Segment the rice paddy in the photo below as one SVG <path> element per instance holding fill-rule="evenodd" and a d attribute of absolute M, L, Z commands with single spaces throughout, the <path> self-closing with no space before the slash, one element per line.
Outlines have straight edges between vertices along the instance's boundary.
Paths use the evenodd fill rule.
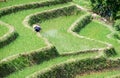
<path fill-rule="evenodd" d="M 78 18 L 84 21 L 86 20 L 81 18 L 88 13 L 77 8 L 76 4 L 87 9 L 91 9 L 89 0 L 72 0 L 74 1 L 68 0 L 62 0 L 60 1 L 64 1 L 62 3 L 58 4 L 60 0 L 58 0 L 55 2 L 56 0 L 8 0 L 5 2 L 0 2 L 0 15 L 1 13 L 2 15 L 2 10 L 6 10 L 3 12 L 7 12 L 6 8 L 12 6 L 16 7 L 16 4 L 18 9 L 22 8 L 22 9 L 12 13 L 12 11 L 17 9 L 14 9 L 7 11 L 10 13 L 0 17 L 0 21 L 12 26 L 14 28 L 18 35 L 18 37 L 10 43 L 1 48 L 0 49 L 0 78 L 24 78 L 34 76 L 34 78 L 52 78 L 54 75 L 54 78 L 59 77 L 57 78 L 62 78 L 63 75 L 67 78 L 74 76 L 74 78 L 109 78 L 119 74 L 120 73 L 119 69 L 116 68 L 115 64 L 119 64 L 119 59 L 120 55 L 119 48 L 120 50 L 120 44 L 118 39 L 115 38 L 110 34 L 116 31 L 111 26 L 104 23 L 99 20 L 94 19 L 88 23 L 87 22 L 80 24 L 76 24 L 79 26 L 85 25 L 86 26 L 80 28 L 78 33 L 71 31 L 72 33 L 68 32 L 68 29 L 73 26 L 74 26 L 77 21 L 78 23 Z M 43 23 L 37 22 L 37 24 L 39 24 L 42 29 L 40 32 L 35 32 L 33 28 L 31 26 L 27 27 L 26 27 L 23 22 L 26 18 L 28 16 L 32 14 L 47 12 L 51 14 L 54 9 L 57 9 L 59 13 L 61 13 L 58 17 L 52 16 L 55 18 L 48 19 L 42 22 Z M 61 15 L 67 12 L 63 9 L 60 12 L 60 8 L 65 7 L 69 7 L 70 6 L 72 5 L 76 6 L 77 10 L 76 9 L 77 14 L 65 15 Z M 0 25 L 0 37 L 4 36 L 9 30 L 9 28 L 3 25 Z M 109 46 L 110 44 L 117 54 L 113 57 L 107 56 L 104 54 L 111 51 L 110 47 Z M 59 53 L 54 58 L 50 58 L 46 60 L 43 59 L 45 59 L 52 56 L 50 56 L 54 51 Z M 31 3 L 37 3 L 31 6 L 31 5 L 26 9 L 24 8 L 29 6 L 19 7 L 19 5 L 28 4 L 33 4 Z M 99 69 L 99 65 L 101 61 L 105 67 L 106 65 L 106 68 L 103 67 L 103 69 Z M 81 66 L 81 64 L 86 66 L 84 66 L 79 68 L 80 69 L 85 69 L 83 70 L 75 70 L 73 69 L 78 67 L 76 66 Z M 94 67 L 94 62 L 91 62 L 94 58 L 97 64 L 98 62 L 98 65 Z M 109 64 L 111 65 L 111 69 L 110 66 L 103 61 L 107 60 L 107 63 L 110 59 L 111 60 Z M 50 51 L 51 52 L 47 51 L 49 46 L 50 48 L 52 44 L 53 49 L 51 47 Z M 43 13 L 43 18 L 39 19 L 39 20 L 43 19 L 44 19 L 45 15 Z M 39 63 L 35 62 L 40 60 L 44 60 L 41 62 L 37 62 Z M 80 74 L 79 75 L 79 71 L 84 73 Z M 29 65 L 29 59 L 30 60 L 32 60 Z M 60 69 L 59 65 L 63 65 Z M 53 70 L 54 67 L 56 67 L 56 70 Z M 53 1 L 53 3 L 48 2 L 49 1 Z M 6 42 L 3 42 L 3 43 L 7 44 L 7 40 Z M 71 67 L 67 66 L 69 63 Z M 87 71 L 87 69 L 90 65 L 90 69 L 89 71 L 89 67 Z M 101 60 L 103 57 L 105 60 Z M 90 71 L 92 70 L 98 70 L 96 71 Z M 40 57 L 40 56 L 45 56 L 41 58 Z M 41 2 L 44 3 L 40 5 Z M 1 43 L 0 41 L 0 46 L 2 43 L 2 41 Z M 39 76 L 42 74 L 44 76 Z M 34 9 L 31 7 L 35 7 Z M 34 20 L 34 21 L 38 21 L 38 20 Z M 12 40 L 10 39 L 8 38 L 8 40 Z M 114 63 L 113 65 L 112 67 L 112 63 Z M 113 60 L 118 59 L 115 61 Z M 56 73 L 59 72 L 59 74 Z M 26 19 L 29 20 L 31 19 Z M 22 58 L 23 60 L 20 59 Z M 69 71 L 71 70 L 72 72 Z M 66 74 L 63 73 L 65 72 Z"/>

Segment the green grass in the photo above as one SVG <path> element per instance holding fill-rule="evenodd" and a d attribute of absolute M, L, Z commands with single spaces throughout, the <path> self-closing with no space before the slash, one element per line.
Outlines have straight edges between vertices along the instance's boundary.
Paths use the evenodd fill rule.
<path fill-rule="evenodd" d="M 96 48 L 101 48 L 105 47 L 105 45 L 100 43 L 91 41 L 86 39 L 79 38 L 74 36 L 70 33 L 67 32 L 67 30 L 71 25 L 73 23 L 79 18 L 83 15 L 86 14 L 81 12 L 81 14 L 68 16 L 65 16 L 49 20 L 46 21 L 40 24 L 42 28 L 42 30 L 40 33 L 50 41 L 56 47 L 60 54 L 67 52 L 73 51 L 76 52 L 76 51 L 89 49 Z M 38 49 L 46 46 L 46 45 L 43 39 L 37 37 L 36 32 L 34 32 L 27 28 L 22 24 L 22 22 L 26 16 L 37 12 L 41 12 L 45 10 L 46 10 L 63 6 L 70 5 L 68 4 L 59 5 L 47 7 L 40 8 L 27 10 L 21 11 L 13 14 L 7 15 L 1 18 L 0 19 L 1 20 L 9 24 L 14 26 L 15 29 L 19 35 L 17 39 L 8 45 L 0 49 L 0 60 L 1 60 L 9 56 L 21 53 L 31 52 L 30 51 Z M 7 78 L 25 78 L 25 77 L 30 75 L 37 71 L 42 71 L 47 68 L 54 67 L 54 65 L 55 65 L 75 59 L 82 59 L 92 57 L 99 55 L 98 53 L 85 53 L 87 54 L 82 54 L 74 56 L 70 56 L 58 57 L 49 61 L 46 61 L 41 64 L 30 66 L 32 67 L 28 67 L 22 70 L 20 70 L 8 76 Z M 93 21 L 81 30 L 79 34 L 84 36 L 89 37 L 93 39 L 104 41 L 112 44 L 115 48 L 119 55 L 117 56 L 120 56 L 119 50 L 120 48 L 120 44 L 114 39 L 110 39 L 106 37 L 111 31 L 106 27 L 102 24 L 99 23 L 95 21 Z M 109 71 L 105 71 L 83 76 L 83 78 L 101 78 L 114 75 L 115 74 L 119 74 L 120 72 L 119 70 L 113 70 Z M 0 2 L 0 8 L 16 5 L 29 3 L 31 2 L 46 1 L 44 0 L 9 0 L 6 2 Z M 86 8 L 91 8 L 90 5 L 89 0 L 73 0 L 74 2 Z M 7 30 L 0 26 L 0 36 L 4 35 L 8 30 Z M 79 78 L 79 76 L 76 77 Z"/>
<path fill-rule="evenodd" d="M 97 21 L 93 21 L 86 26 L 86 27 L 81 30 L 79 34 L 85 36 L 86 36 L 93 39 L 100 40 L 106 42 L 107 42 L 113 45 L 118 54 L 117 56 L 120 56 L 120 50 L 119 52 L 120 48 L 120 44 L 117 40 L 117 39 L 112 38 L 108 38 L 107 35 L 111 33 L 110 29 L 101 23 L 100 23 Z"/>
<path fill-rule="evenodd" d="M 0 37 L 1 37 L 9 31 L 9 30 L 6 26 L 0 25 Z"/>
<path fill-rule="evenodd" d="M 54 66 L 64 62 L 66 62 L 70 60 L 77 59 L 83 59 L 91 57 L 94 57 L 99 54 L 95 53 L 85 53 L 87 54 L 83 54 L 74 56 L 68 56 L 60 57 L 53 59 L 49 61 L 43 62 L 43 63 L 39 65 L 35 65 L 31 67 L 25 68 L 25 69 L 14 73 L 8 76 L 7 78 L 25 78 L 25 77 L 30 75 L 36 72 L 37 71 L 45 71 L 43 70 L 51 67 L 55 67 Z"/>
<path fill-rule="evenodd" d="M 91 9 L 91 5 L 90 0 L 73 0 L 73 2 L 85 8 L 90 9 Z"/>
<path fill-rule="evenodd" d="M 62 6 L 66 6 L 70 4 L 66 4 L 62 5 L 62 4 L 60 5 L 53 6 L 49 7 L 46 7 L 34 9 L 26 10 L 22 11 L 12 14 L 5 16 L 1 18 L 0 19 L 1 20 L 9 24 L 14 26 L 16 30 L 19 35 L 19 37 L 14 41 L 10 44 L 6 46 L 5 47 L 0 49 L 0 60 L 9 56 L 16 54 L 30 52 L 30 51 L 38 49 L 46 46 L 46 45 L 43 39 L 42 38 L 38 38 L 36 34 L 36 33 L 25 27 L 24 26 L 22 23 L 26 16 L 37 12 L 42 12 L 42 11 L 50 9 L 55 8 Z"/>
<path fill-rule="evenodd" d="M 118 69 L 106 70 L 98 72 L 92 72 L 88 74 L 85 74 L 81 76 L 80 77 L 79 75 L 75 77 L 78 78 L 111 78 L 112 76 L 120 74 L 120 72 L 119 67 Z"/>
<path fill-rule="evenodd" d="M 72 34 L 67 32 L 67 31 L 69 28 L 76 20 L 77 19 L 81 17 L 81 15 L 84 15 L 85 13 L 84 14 L 82 13 L 78 15 L 76 15 L 66 16 L 57 18 L 43 22 L 42 24 L 41 22 L 42 31 L 43 32 L 41 32 L 43 36 L 47 38 L 53 45 L 55 45 L 58 51 L 59 52 L 61 53 L 73 51 L 75 52 L 80 50 L 84 50 L 88 49 L 97 48 L 105 47 L 105 45 L 97 42 L 92 43 L 94 42 L 92 41 L 80 38 L 77 37 L 72 35 Z"/>
<path fill-rule="evenodd" d="M 42 35 L 49 39 L 57 48 L 57 49 L 60 53 L 72 51 L 86 50 L 87 49 L 98 48 L 105 47 L 105 45 L 95 42 L 94 43 L 91 41 L 84 39 L 82 39 L 78 38 L 67 32 L 67 30 L 76 19 L 80 17 L 83 13 L 82 14 L 74 16 L 65 17 L 61 17 L 56 19 L 47 21 L 41 24 L 43 27 L 41 28 L 45 30 L 42 31 Z M 1 18 L 0 19 L 1 20 L 5 22 L 14 26 L 19 35 L 19 37 L 13 42 L 5 47 L 1 49 L 0 50 L 0 60 L 9 56 L 16 54 L 30 52 L 30 51 L 38 49 L 43 47 L 46 46 L 43 40 L 43 39 L 37 37 L 36 33 L 28 29 L 23 26 L 22 22 L 27 15 L 46 10 L 51 9 L 56 7 L 65 6 L 63 5 L 58 5 L 56 6 L 46 7 L 42 8 L 27 10 L 22 11 L 20 12 L 8 15 Z M 17 4 L 17 1 L 13 1 L 15 0 L 11 1 L 14 4 L 12 5 Z M 22 1 L 21 2 L 21 3 L 25 3 L 24 1 L 26 0 L 20 0 Z M 25 1 L 27 2 L 27 1 L 30 2 L 27 0 Z M 6 5 L 7 6 L 7 2 Z M 9 6 L 11 5 L 8 5 Z M 61 45 L 63 46 L 60 46 Z M 30 1 L 31 2 L 31 0 Z"/>
<path fill-rule="evenodd" d="M 22 4 L 24 4 L 34 2 L 47 1 L 45 0 L 7 0 L 7 2 L 0 2 L 0 8 L 11 6 Z"/>

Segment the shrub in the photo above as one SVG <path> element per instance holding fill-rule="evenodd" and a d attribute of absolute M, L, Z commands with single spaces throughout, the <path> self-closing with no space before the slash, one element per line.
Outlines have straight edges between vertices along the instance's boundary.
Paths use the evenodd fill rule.
<path fill-rule="evenodd" d="M 116 31 L 120 31 L 120 20 L 116 20 L 114 24 L 114 27 Z"/>
<path fill-rule="evenodd" d="M 112 17 L 112 19 L 115 19 L 117 13 L 120 8 L 120 0 L 89 0 L 91 1 L 92 9 L 93 11 L 99 14 L 104 17 L 108 17 L 108 18 Z"/>
<path fill-rule="evenodd" d="M 114 39 L 115 38 L 119 40 L 120 40 L 120 33 L 119 32 L 115 32 L 117 33 L 114 33 L 113 37 L 114 35 Z"/>

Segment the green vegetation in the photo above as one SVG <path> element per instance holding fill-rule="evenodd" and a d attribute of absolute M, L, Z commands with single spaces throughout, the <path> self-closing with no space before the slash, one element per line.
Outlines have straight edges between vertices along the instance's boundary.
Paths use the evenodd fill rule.
<path fill-rule="evenodd" d="M 1 48 L 9 44 L 13 41 L 18 37 L 18 34 L 14 28 L 13 26 L 12 28 L 12 26 L 1 21 L 0 20 L 0 24 L 8 29 L 7 33 L 4 34 L 4 36 L 0 37 L 0 48 Z M 5 28 L 4 31 L 6 30 Z M 4 30 L 0 30 L 2 31 Z M 3 32 L 1 32 L 1 33 L 2 33 Z"/>
<path fill-rule="evenodd" d="M 61 53 L 74 51 L 75 52 L 82 50 L 85 50 L 95 48 L 105 47 L 105 45 L 97 42 L 92 43 L 94 42 L 91 41 L 86 39 L 82 39 L 81 37 L 81 39 L 72 35 L 72 34 L 67 32 L 67 31 L 71 25 L 72 25 L 74 21 L 80 17 L 83 13 L 82 13 L 78 15 L 66 16 L 68 17 L 62 17 L 51 20 L 46 21 L 40 24 L 44 30 L 41 31 L 43 32 L 41 32 L 43 36 L 47 38 L 50 42 L 52 42 L 53 45 L 55 45 L 58 51 L 59 52 Z M 63 46 L 60 46 L 61 45 Z"/>
<path fill-rule="evenodd" d="M 36 35 L 35 34 L 37 33 L 35 33 L 30 30 L 26 28 L 22 25 L 22 21 L 24 20 L 25 16 L 29 15 L 29 14 L 37 12 L 39 9 L 39 11 L 42 10 L 40 11 L 47 10 L 48 8 L 48 7 L 45 7 L 43 8 L 31 10 L 21 11 L 14 14 L 7 15 L 1 18 L 1 20 L 14 26 L 16 30 L 19 35 L 19 36 L 14 42 L 14 44 L 12 44 L 12 43 L 5 47 L 1 49 L 0 48 L 1 53 L 2 57 L 1 55 L 1 60 L 6 57 L 17 54 L 26 52 L 31 52 L 28 50 L 32 50 L 30 51 L 34 50 L 34 49 L 35 46 L 35 50 L 38 46 L 39 47 L 38 49 L 41 47 L 42 48 L 44 44 L 39 38 L 38 39 Z M 49 9 L 51 8 L 52 10 L 52 8 L 62 6 L 60 5 L 57 6 L 49 7 Z M 19 19 L 16 17 L 21 16 Z M 17 19 L 17 20 L 15 23 L 14 21 Z M 29 47 L 23 47 L 25 46 L 27 46 Z M 38 42 L 41 44 L 36 43 Z M 35 45 L 33 48 L 33 46 L 32 45 Z M 11 18 L 10 19 L 10 20 L 7 19 Z M 22 39 L 23 37 L 24 39 L 24 40 Z M 30 44 L 32 44 L 31 47 Z M 3 53 L 6 52 L 6 54 Z M 6 50 L 9 49 L 11 50 Z M 21 45 L 20 44 L 21 43 L 22 43 Z M 24 43 L 26 44 L 22 44 Z M 21 46 L 23 45 L 25 45 L 23 46 Z M 24 32 L 25 31 L 27 32 Z"/>
<path fill-rule="evenodd" d="M 0 26 L 0 37 L 1 37 L 7 33 L 9 29 L 5 26 L 1 25 Z"/>
<path fill-rule="evenodd" d="M 99 77 L 97 78 L 107 77 L 111 77 L 114 75 L 118 75 L 120 71 L 115 69 L 117 67 L 120 65 L 120 59 L 113 59 L 119 57 L 120 57 L 120 41 L 119 43 L 120 36 L 119 32 L 117 32 L 109 25 L 103 24 L 103 23 L 93 19 L 91 14 L 83 11 L 77 11 L 79 10 L 74 3 L 90 10 L 92 8 L 94 12 L 96 12 L 102 16 L 115 17 L 118 10 L 113 12 L 114 9 L 116 8 L 115 4 L 109 5 L 112 3 L 110 2 L 102 2 L 102 0 L 95 0 L 39 0 L 17 0 L 19 1 L 13 0 L 7 0 L 7 2 L 0 2 L 0 23 L 4 23 L 0 25 L 0 38 L 1 36 L 0 43 L 0 77 L 13 78 L 24 78 L 26 77 L 31 78 L 35 77 L 36 78 L 74 78 L 72 77 L 80 78 L 78 77 L 88 78 Z M 32 29 L 33 24 L 40 24 L 42 29 L 40 33 L 34 32 L 33 27 Z M 120 30 L 119 21 L 116 21 L 114 25 L 119 31 Z M 97 9 L 93 7 L 99 7 L 99 3 L 103 7 L 105 8 L 101 9 L 102 8 Z M 1 37 L 8 32 L 9 31 L 8 35 L 3 38 Z M 90 71 L 91 75 L 85 73 Z M 119 12 L 116 18 L 119 19 Z M 90 1 L 93 2 L 91 7 Z M 119 2 L 116 5 L 120 5 Z M 102 9 L 102 15 L 100 14 Z M 8 28 L 4 27 L 8 25 Z M 109 1 L 107 0 L 103 0 L 104 1 Z M 106 6 L 111 5 L 108 7 Z M 80 75 L 83 74 L 83 76 Z M 115 0 L 118 1 L 120 0 Z"/>
<path fill-rule="evenodd" d="M 108 28 L 109 26 L 103 24 L 97 21 L 92 21 L 90 24 L 86 25 L 86 27 L 81 30 L 79 34 L 93 39 L 99 40 L 110 43 L 110 45 L 111 43 L 117 52 L 119 56 L 120 54 L 119 49 L 120 49 L 119 45 L 120 45 L 118 41 L 115 39 L 113 39 L 115 38 L 110 36 L 110 34 L 113 32 L 110 30 L 114 30 L 110 27 L 111 28 Z"/>
<path fill-rule="evenodd" d="M 21 11 L 15 14 L 8 15 L 1 18 L 0 18 L 1 20 L 14 26 L 16 30 L 19 35 L 19 37 L 12 43 L 3 48 L 0 49 L 0 56 L 1 54 L 0 58 L 1 60 L 6 57 L 17 54 L 26 52 L 30 52 L 32 51 L 43 47 L 46 46 L 46 45 L 43 39 L 38 37 L 36 34 L 36 32 L 34 32 L 27 28 L 22 24 L 22 22 L 26 16 L 31 14 L 34 13 L 38 12 L 39 11 L 43 11 L 49 9 L 60 7 L 61 5 L 56 5 L 58 6 L 54 6 L 41 8 L 29 10 Z M 67 5 L 62 5 L 62 6 L 66 6 Z M 20 16 L 22 17 L 19 17 Z"/>
<path fill-rule="evenodd" d="M 91 72 L 87 74 L 84 74 L 80 76 L 76 76 L 76 78 L 112 78 L 112 76 L 118 75 L 120 72 L 119 67 L 118 69 L 106 70 L 101 71 L 97 72 Z"/>
<path fill-rule="evenodd" d="M 108 18 L 112 17 L 112 19 L 115 19 L 118 11 L 120 10 L 120 0 L 89 0 L 91 1 L 92 9 L 93 11 L 99 14 L 104 17 Z"/>
<path fill-rule="evenodd" d="M 54 9 L 44 12 L 32 14 L 32 15 L 26 17 L 30 17 L 27 19 L 25 19 L 28 23 L 31 27 L 33 24 L 39 23 L 37 22 L 42 23 L 44 21 L 54 18 L 56 18 L 62 16 L 66 16 L 76 14 L 79 12 L 76 6 L 74 5 L 70 5 L 70 6 L 58 8 Z"/>
<path fill-rule="evenodd" d="M 116 20 L 114 24 L 114 27 L 116 31 L 120 31 L 120 20 Z"/>
<path fill-rule="evenodd" d="M 41 71 L 41 72 L 45 70 L 46 69 L 48 69 L 57 65 L 61 63 L 62 63 L 72 60 L 78 59 L 82 59 L 96 56 L 98 54 L 96 53 L 92 54 L 94 53 L 85 53 L 87 54 L 83 54 L 74 56 L 70 56 L 60 57 L 53 59 L 49 61 L 43 62 L 43 63 L 39 65 L 35 65 L 31 67 L 29 67 L 23 70 L 17 71 L 19 72 L 14 73 L 7 77 L 8 78 L 17 78 L 15 77 L 20 78 L 25 78 L 25 77 L 30 75 L 34 73 L 34 72 Z M 21 74 L 22 74 L 22 75 L 21 76 Z"/>
<path fill-rule="evenodd" d="M 37 78 L 35 77 L 42 78 L 48 78 L 46 77 L 54 78 L 58 77 L 61 78 L 65 77 L 66 78 L 71 78 L 75 77 L 76 74 L 80 73 L 84 73 L 90 71 L 95 71 L 102 70 L 106 68 L 110 68 L 119 66 L 120 62 L 120 61 L 115 61 L 107 60 L 103 57 L 98 57 L 100 58 L 90 58 L 74 60 L 74 59 L 67 62 L 61 63 L 60 64 L 48 69 L 44 70 L 43 72 L 41 71 L 36 72 L 29 76 L 27 77 L 33 78 L 33 77 Z"/>

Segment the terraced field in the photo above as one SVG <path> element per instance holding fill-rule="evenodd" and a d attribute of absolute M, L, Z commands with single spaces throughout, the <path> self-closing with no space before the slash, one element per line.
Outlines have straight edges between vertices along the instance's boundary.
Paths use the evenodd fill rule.
<path fill-rule="evenodd" d="M 112 35 L 113 34 L 115 30 L 113 29 L 111 29 L 113 28 L 108 25 L 103 25 L 103 24 L 99 22 L 94 20 L 95 21 L 93 21 L 87 25 L 84 29 L 81 30 L 79 34 L 82 35 L 86 36 L 90 38 L 99 40 L 110 43 L 111 44 L 112 44 L 117 52 L 117 53 L 118 58 L 120 54 L 119 51 L 120 47 L 119 46 L 119 40 L 115 39 Z M 94 33 L 95 32 L 97 33 Z M 90 35 L 91 34 L 93 35 Z"/>
<path fill-rule="evenodd" d="M 90 4 L 85 0 L 82 5 L 78 0 L 34 0 L 36 1 L 30 0 L 18 0 L 20 1 L 13 0 L 9 0 L 6 2 L 0 2 L 0 58 L 0 78 L 56 78 L 77 78 L 81 77 L 86 78 L 92 78 L 90 77 L 99 78 L 108 77 L 108 75 L 111 77 L 119 77 L 119 70 L 116 68 L 119 68 L 120 63 L 119 56 L 120 56 L 119 49 L 120 49 L 119 44 L 120 46 L 119 40 L 115 39 L 112 35 L 115 31 L 110 25 L 107 25 L 101 21 L 92 18 L 92 14 L 87 11 L 81 10 L 80 7 L 82 6 L 87 7 L 91 5 L 83 6 L 86 4 Z M 35 24 L 39 24 L 41 27 L 43 29 L 39 32 L 35 32 L 32 26 Z M 109 72 L 105 71 L 109 70 Z M 92 74 L 94 73 L 95 75 Z"/>

